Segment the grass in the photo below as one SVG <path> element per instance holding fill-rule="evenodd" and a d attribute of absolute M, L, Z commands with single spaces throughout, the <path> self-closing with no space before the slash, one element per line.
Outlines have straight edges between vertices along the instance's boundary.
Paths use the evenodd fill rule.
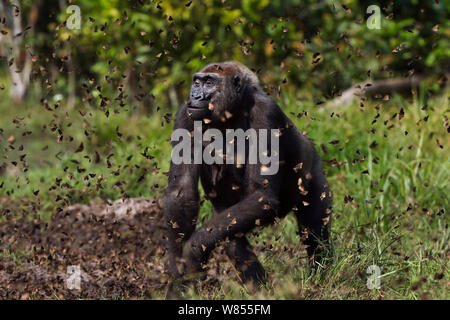
<path fill-rule="evenodd" d="M 333 262 L 313 273 L 307 268 L 294 217 L 290 215 L 275 225 L 253 233 L 250 237 L 269 276 L 269 283 L 264 288 L 247 288 L 229 276 L 220 276 L 220 285 L 212 287 L 200 284 L 185 296 L 189 298 L 246 299 L 256 298 L 269 299 L 450 299 L 448 262 L 450 257 L 448 219 L 450 186 L 449 137 L 447 132 L 449 108 L 447 94 L 425 100 L 422 96 L 405 97 L 395 96 L 388 101 L 376 100 L 333 110 L 321 110 L 299 95 L 283 95 L 277 100 L 283 109 L 314 142 L 322 157 L 334 198 L 333 205 L 332 236 L 334 245 Z M 144 115 L 138 111 L 111 107 L 108 118 L 102 110 L 82 106 L 72 109 L 61 106 L 51 111 L 39 104 L 11 105 L 5 93 L 0 91 L 0 166 L 3 160 L 7 165 L 0 173 L 0 197 L 22 200 L 17 215 L 25 216 L 37 211 L 46 219 L 56 210 L 76 202 L 87 202 L 94 198 L 115 199 L 125 196 L 160 197 L 166 184 L 171 149 L 168 140 L 173 125 L 164 118 L 172 118 L 174 111 L 161 110 L 151 115 Z M 381 268 L 381 289 L 368 289 L 366 283 L 369 275 L 366 268 L 375 264 Z M 18 264 L 24 252 L 0 252 L 0 259 L 11 257 Z M 203 222 L 210 214 L 210 203 L 205 202 L 200 212 Z"/>

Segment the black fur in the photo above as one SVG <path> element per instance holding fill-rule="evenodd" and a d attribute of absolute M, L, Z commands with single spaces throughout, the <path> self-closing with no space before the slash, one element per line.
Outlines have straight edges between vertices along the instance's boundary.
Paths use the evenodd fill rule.
<path fill-rule="evenodd" d="M 246 164 L 239 168 L 235 165 L 227 164 L 219 165 L 171 164 L 168 187 L 164 199 L 164 212 L 169 228 L 168 234 L 169 244 L 169 271 L 176 278 L 188 273 L 199 271 L 218 242 L 224 243 L 229 257 L 233 260 L 244 281 L 248 280 L 265 281 L 265 271 L 249 247 L 245 234 L 257 226 L 272 223 L 276 217 L 281 218 L 293 210 L 297 217 L 299 226 L 307 229 L 308 233 L 302 232 L 309 256 L 314 262 L 328 243 L 328 231 L 327 224 L 331 209 L 331 198 L 323 172 L 320 158 L 313 145 L 293 124 L 274 101 L 256 85 L 245 82 L 247 69 L 238 63 L 233 71 L 233 63 L 211 65 L 217 66 L 220 85 L 216 93 L 192 94 L 190 100 L 180 108 L 177 114 L 174 129 L 181 128 L 193 131 L 193 119 L 188 107 L 194 103 L 199 107 L 207 107 L 210 102 L 214 105 L 214 111 L 201 113 L 198 118 L 211 118 L 211 122 L 203 125 L 203 129 L 216 128 L 222 131 L 225 137 L 225 129 L 280 129 L 282 133 L 279 140 L 280 168 L 276 175 L 260 175 L 261 164 Z M 200 180 L 206 195 L 213 205 L 213 216 L 207 224 L 195 231 L 199 206 L 198 180 Z M 229 110 L 233 117 L 223 119 L 224 110 Z M 202 90 L 197 84 L 196 90 Z M 204 100 L 195 101 L 196 97 Z M 302 181 L 299 188 L 299 177 Z"/>

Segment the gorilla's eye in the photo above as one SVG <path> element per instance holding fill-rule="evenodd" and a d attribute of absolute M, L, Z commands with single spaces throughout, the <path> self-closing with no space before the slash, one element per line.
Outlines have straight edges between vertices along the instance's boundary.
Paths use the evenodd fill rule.
<path fill-rule="evenodd" d="M 194 85 L 195 87 L 199 87 L 201 83 L 199 79 L 195 79 L 197 80 L 194 80 Z"/>
<path fill-rule="evenodd" d="M 208 79 L 206 82 L 206 86 L 211 86 L 215 83 L 210 79 Z"/>

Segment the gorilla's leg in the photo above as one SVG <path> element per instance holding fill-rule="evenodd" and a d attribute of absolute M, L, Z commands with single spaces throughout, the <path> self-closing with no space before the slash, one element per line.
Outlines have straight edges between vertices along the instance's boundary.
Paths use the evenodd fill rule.
<path fill-rule="evenodd" d="M 255 254 L 250 250 L 250 245 L 244 235 L 243 237 L 233 239 L 225 248 L 226 252 L 228 256 L 234 263 L 236 268 L 240 274 L 241 278 L 244 282 L 250 281 L 256 283 L 265 283 L 265 271 L 263 267 L 258 260 Z"/>

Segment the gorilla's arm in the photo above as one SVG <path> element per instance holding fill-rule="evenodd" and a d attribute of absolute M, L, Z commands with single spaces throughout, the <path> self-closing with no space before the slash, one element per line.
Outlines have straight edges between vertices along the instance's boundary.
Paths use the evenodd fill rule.
<path fill-rule="evenodd" d="M 279 201 L 274 195 L 272 191 L 262 190 L 258 190 L 241 201 L 220 213 L 213 216 L 207 224 L 195 232 L 191 237 L 189 241 L 190 245 L 188 256 L 188 264 L 192 264 L 187 270 L 191 272 L 198 269 L 198 264 L 205 261 L 211 251 L 219 241 L 230 240 L 237 236 L 243 235 L 259 225 L 264 225 L 273 221 L 279 207 Z"/>
<path fill-rule="evenodd" d="M 200 165 L 190 164 L 174 164 L 171 160 L 168 183 L 168 187 L 163 198 L 163 205 L 165 212 L 165 216 L 168 227 L 169 270 L 172 276 L 177 277 L 180 273 L 177 267 L 177 259 L 182 257 L 182 243 L 188 239 L 195 229 L 196 222 L 199 208 L 199 199 L 198 184 L 200 172 Z M 181 106 L 176 118 L 174 129 L 182 128 L 191 131 L 191 124 L 187 120 L 185 115 L 186 113 L 185 106 Z M 191 147 L 193 143 L 191 140 Z"/>

